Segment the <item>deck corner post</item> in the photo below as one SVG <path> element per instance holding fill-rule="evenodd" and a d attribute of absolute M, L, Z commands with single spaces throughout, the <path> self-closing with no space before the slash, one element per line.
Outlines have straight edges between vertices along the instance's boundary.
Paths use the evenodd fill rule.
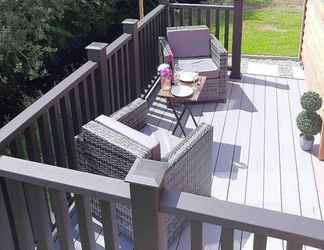
<path fill-rule="evenodd" d="M 142 159 L 137 159 L 126 177 L 125 181 L 130 183 L 131 202 L 134 237 L 134 242 L 135 250 L 150 250 L 154 249 L 159 250 L 167 250 L 168 243 L 167 238 L 167 227 L 165 215 L 164 215 L 159 212 L 161 187 L 165 173 L 168 167 L 168 163 Z"/>
<path fill-rule="evenodd" d="M 170 6 L 170 0 L 159 0 L 159 4 L 165 5 L 165 9 L 166 21 L 166 27 L 168 27 L 170 23 L 170 13 L 169 8 L 170 10 L 169 4 Z"/>
<path fill-rule="evenodd" d="M 103 106 L 104 107 L 100 107 L 102 105 L 99 105 L 101 111 L 108 116 L 111 112 L 111 108 L 108 97 L 110 96 L 109 91 L 108 69 L 107 62 L 107 48 L 108 44 L 106 43 L 93 42 L 85 48 L 87 50 L 87 54 L 88 60 L 95 62 L 97 62 L 99 67 L 99 72 L 98 79 L 96 76 L 97 86 L 99 83 L 99 88 L 98 93 L 102 92 L 98 96 L 99 101 Z"/>
<path fill-rule="evenodd" d="M 235 79 L 241 79 L 241 56 L 242 38 L 243 16 L 243 0 L 234 0 L 234 7 L 233 28 L 233 32 L 232 53 L 232 69 L 231 73 L 230 78 Z"/>
<path fill-rule="evenodd" d="M 126 19 L 122 22 L 123 28 L 123 32 L 132 35 L 132 39 L 133 43 L 132 46 L 133 54 L 131 55 L 132 59 L 131 59 L 134 63 L 134 68 L 132 69 L 135 81 L 135 91 L 133 88 L 132 91 L 131 90 L 134 99 L 141 96 L 141 78 L 140 71 L 141 73 L 140 67 L 142 67 L 142 65 L 140 65 L 139 46 L 139 40 L 138 21 L 140 20 L 134 19 Z"/>

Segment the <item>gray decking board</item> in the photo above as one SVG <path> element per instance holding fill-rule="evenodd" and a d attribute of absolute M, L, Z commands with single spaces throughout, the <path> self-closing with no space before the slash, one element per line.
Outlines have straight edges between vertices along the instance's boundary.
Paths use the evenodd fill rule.
<path fill-rule="evenodd" d="M 308 153 L 301 150 L 299 144 L 299 133 L 295 121 L 296 117 L 300 111 L 299 99 L 304 89 L 303 80 L 261 75 L 245 75 L 240 82 L 230 82 L 229 100 L 227 104 L 219 103 L 205 103 L 192 106 L 193 113 L 198 122 L 205 122 L 214 126 L 213 162 L 215 169 L 212 195 L 217 198 L 242 204 L 246 204 L 322 220 L 324 201 L 324 165 L 314 155 L 318 147 L 315 145 L 313 154 Z M 155 125 L 171 132 L 175 124 L 175 119 L 171 111 L 160 97 L 151 107 L 150 122 Z M 219 250 L 220 228 L 217 226 L 205 224 L 203 241 L 206 249 Z M 252 250 L 254 236 L 248 233 L 235 230 L 234 237 L 234 249 Z M 270 238 L 268 242 L 268 250 L 285 249 L 287 243 L 280 240 Z M 188 227 L 183 233 L 178 245 L 179 250 L 188 249 L 190 231 Z M 103 236 L 99 227 L 96 233 L 98 249 L 103 249 Z M 195 128 L 190 117 L 186 123 L 186 133 Z M 131 243 L 123 239 L 123 245 L 125 249 L 130 249 Z M 180 137 L 180 129 L 175 133 Z M 78 240 L 75 245 L 79 245 Z"/>

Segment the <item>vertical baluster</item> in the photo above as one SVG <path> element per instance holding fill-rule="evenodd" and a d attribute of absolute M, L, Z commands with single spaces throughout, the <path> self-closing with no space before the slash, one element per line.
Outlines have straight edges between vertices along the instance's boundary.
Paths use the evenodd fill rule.
<path fill-rule="evenodd" d="M 118 51 L 113 55 L 114 61 L 114 77 L 114 82 L 116 86 L 115 87 L 116 92 L 112 93 L 116 96 L 117 104 L 116 102 L 117 109 L 121 108 L 121 100 L 120 96 L 121 96 L 120 86 L 121 82 L 119 72 L 119 55 Z"/>
<path fill-rule="evenodd" d="M 70 100 L 69 95 L 65 95 L 63 99 L 60 100 L 60 107 L 62 115 L 63 125 L 63 130 L 65 131 L 64 136 L 66 146 L 67 150 L 67 158 L 69 165 L 70 169 L 75 169 L 77 168 L 76 164 L 76 155 L 74 141 L 74 133 L 73 128 L 72 113 Z"/>
<path fill-rule="evenodd" d="M 218 40 L 220 36 L 220 10 L 218 9 L 216 9 L 215 16 L 215 35 Z"/>
<path fill-rule="evenodd" d="M 94 250 L 95 248 L 95 243 L 94 230 L 92 220 L 91 210 L 90 203 L 91 205 L 91 200 L 89 197 L 78 195 L 75 196 L 76 202 L 76 206 L 79 225 L 80 236 L 82 248 L 84 250 Z"/>
<path fill-rule="evenodd" d="M 180 22 L 179 21 L 180 26 L 183 26 L 184 22 L 184 12 L 182 7 L 180 10 L 179 20 Z"/>
<path fill-rule="evenodd" d="M 191 8 L 188 9 L 189 26 L 192 26 L 193 24 L 193 9 Z"/>
<path fill-rule="evenodd" d="M 49 109 L 50 119 L 51 126 L 53 135 L 54 149 L 56 157 L 56 164 L 61 167 L 68 167 L 67 164 L 65 155 L 66 149 L 64 141 L 64 135 L 62 122 L 61 117 L 61 112 L 60 107 L 58 103 L 55 103 L 54 106 Z"/>
<path fill-rule="evenodd" d="M 110 95 L 109 97 L 107 96 L 106 98 L 110 98 L 111 100 L 111 109 L 113 113 L 117 108 L 115 97 L 115 88 L 114 84 L 115 84 L 113 72 L 113 55 L 110 55 L 108 58 L 108 74 L 110 90 Z"/>
<path fill-rule="evenodd" d="M 98 108 L 97 93 L 95 77 L 95 73 L 93 72 L 92 71 L 90 78 L 90 83 L 92 95 L 93 114 L 94 117 L 97 117 L 98 115 Z"/>
<path fill-rule="evenodd" d="M 206 24 L 210 29 L 211 25 L 211 10 L 209 9 L 207 9 L 206 14 Z"/>
<path fill-rule="evenodd" d="M 53 240 L 51 235 L 50 220 L 48 215 L 48 211 L 47 200 L 45 194 L 45 189 L 31 184 L 24 184 L 27 201 L 30 212 L 33 230 L 35 235 L 35 239 L 37 239 L 37 244 L 40 249 L 52 249 L 53 244 Z M 29 160 L 39 162 L 41 162 L 41 153 L 39 145 L 39 141 L 37 137 L 37 128 L 35 124 L 27 128 L 25 132 L 26 143 L 28 156 Z"/>
<path fill-rule="evenodd" d="M 84 107 L 85 123 L 89 121 L 91 119 L 90 108 L 89 96 L 88 91 L 87 81 L 85 78 L 79 85 L 80 98 L 81 104 L 82 102 Z"/>
<path fill-rule="evenodd" d="M 105 244 L 105 248 L 111 250 L 117 250 L 118 248 L 118 232 L 116 220 L 116 208 L 115 203 L 111 202 L 100 201 L 100 206 L 102 215 L 102 219 L 104 236 Z"/>
<path fill-rule="evenodd" d="M 149 68 L 148 72 L 147 83 L 148 84 L 151 79 L 152 76 L 154 63 L 153 64 L 154 59 L 153 61 L 154 52 L 153 54 L 154 49 L 153 44 L 153 38 L 152 21 L 151 21 L 147 24 L 148 34 L 148 42 L 149 46 L 147 47 L 149 48 L 148 55 L 149 59 L 148 70 Z M 147 85 L 146 85 L 144 89 L 147 88 Z"/>
<path fill-rule="evenodd" d="M 33 250 L 35 249 L 33 236 L 32 232 L 32 227 L 30 221 L 26 202 L 25 195 L 22 183 L 12 180 L 7 179 L 6 182 L 8 193 L 9 198 L 12 210 L 13 218 L 15 226 L 17 239 L 18 241 L 18 245 L 20 249 L 29 250 Z"/>
<path fill-rule="evenodd" d="M 224 250 L 233 250 L 234 248 L 234 229 L 230 228 L 227 228 L 223 226 L 222 228 L 221 235 L 221 249 Z"/>
<path fill-rule="evenodd" d="M 267 236 L 263 234 L 259 234 L 255 233 L 254 236 L 253 250 L 266 250 L 267 240 Z"/>
<path fill-rule="evenodd" d="M 14 250 L 18 247 L 17 240 L 17 239 L 13 233 L 15 229 L 14 224 L 15 223 L 10 223 L 10 219 L 10 215 L 12 220 L 12 215 L 11 206 L 5 202 L 8 200 L 7 193 L 4 193 L 8 190 L 5 186 L 5 182 L 3 178 L 0 178 L 0 233 L 1 231 L 0 236 L 1 247 L 6 250 Z"/>
<path fill-rule="evenodd" d="M 201 222 L 199 221 L 190 221 L 191 237 L 190 235 L 191 241 L 191 250 L 202 250 L 203 248 L 203 226 Z"/>
<path fill-rule="evenodd" d="M 50 198 L 51 206 L 55 215 L 55 222 L 57 227 L 58 233 L 58 238 L 61 250 L 70 250 L 74 249 L 73 242 L 70 225 L 71 225 L 70 218 L 68 215 L 68 208 L 65 193 L 60 191 L 49 189 Z M 43 161 L 48 164 L 54 165 L 55 163 L 54 151 L 53 147 L 52 136 L 50 132 L 50 125 L 49 121 L 48 114 L 44 114 L 39 118 L 38 122 L 40 138 L 41 145 L 43 156 Z"/>
<path fill-rule="evenodd" d="M 201 25 L 202 21 L 202 11 L 199 7 L 198 9 L 197 12 L 198 18 L 197 16 L 198 20 L 198 25 Z"/>
<path fill-rule="evenodd" d="M 299 240 L 295 239 L 290 239 L 292 240 L 288 240 L 287 243 L 287 250 L 301 250 L 303 249 L 303 245 Z"/>
<path fill-rule="evenodd" d="M 128 95 L 128 103 L 133 100 L 134 96 L 134 94 L 132 92 L 131 76 L 130 63 L 130 58 L 131 60 L 130 53 L 130 47 L 128 42 L 126 45 L 126 57 L 127 79 L 127 87 L 126 87 Z"/>
<path fill-rule="evenodd" d="M 81 105 L 77 94 L 75 89 L 72 89 L 69 94 L 71 102 L 71 106 L 73 118 L 74 132 L 74 134 L 78 134 L 82 131 L 80 129 L 82 125 L 82 124 Z"/>
<path fill-rule="evenodd" d="M 123 46 L 120 50 L 120 72 L 122 81 L 121 89 L 122 87 L 122 106 L 126 105 L 127 103 L 127 94 L 126 90 L 127 86 L 126 79 L 127 75 L 126 74 L 125 56 L 124 51 L 125 46 Z"/>
<path fill-rule="evenodd" d="M 175 10 L 174 8 L 170 7 L 170 24 L 171 22 L 170 26 L 172 27 L 175 26 L 175 20 L 174 16 L 175 12 L 174 14 Z"/>
<path fill-rule="evenodd" d="M 225 12 L 225 18 L 224 33 L 224 46 L 227 51 L 229 47 L 229 39 L 228 41 L 229 33 L 229 17 L 230 13 L 228 9 L 226 9 Z"/>

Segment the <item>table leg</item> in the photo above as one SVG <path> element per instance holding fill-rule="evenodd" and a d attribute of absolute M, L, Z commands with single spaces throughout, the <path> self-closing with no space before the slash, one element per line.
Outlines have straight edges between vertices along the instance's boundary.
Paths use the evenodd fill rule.
<path fill-rule="evenodd" d="M 198 126 L 198 125 L 192 113 L 191 109 L 189 105 L 186 105 L 189 112 L 194 123 L 197 128 Z"/>
<path fill-rule="evenodd" d="M 175 108 L 172 103 L 171 100 L 169 103 L 172 110 L 177 120 L 177 122 L 174 129 L 172 133 L 174 135 L 175 132 L 178 126 L 180 126 L 181 129 L 183 134 L 184 134 L 185 137 L 186 135 L 186 134 L 183 127 L 182 128 L 181 120 L 187 108 L 187 107 L 184 108 L 179 118 L 178 114 L 176 112 Z"/>

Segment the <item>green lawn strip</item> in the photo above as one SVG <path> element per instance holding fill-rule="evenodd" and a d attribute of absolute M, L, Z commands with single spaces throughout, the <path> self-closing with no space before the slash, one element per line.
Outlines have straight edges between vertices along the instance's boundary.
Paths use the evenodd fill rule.
<path fill-rule="evenodd" d="M 245 10 L 244 14 L 243 29 L 243 39 L 242 48 L 243 54 L 256 55 L 288 56 L 296 57 L 298 54 L 302 10 L 293 9 L 261 8 L 262 9 L 249 10 Z M 223 43 L 224 35 L 224 17 L 221 18 L 220 39 Z M 230 33 L 229 40 L 230 44 L 229 48 L 229 52 L 231 52 L 232 31 L 232 25 L 230 25 Z M 210 29 L 215 33 L 215 26 Z M 232 17 L 230 21 L 232 24 Z"/>

